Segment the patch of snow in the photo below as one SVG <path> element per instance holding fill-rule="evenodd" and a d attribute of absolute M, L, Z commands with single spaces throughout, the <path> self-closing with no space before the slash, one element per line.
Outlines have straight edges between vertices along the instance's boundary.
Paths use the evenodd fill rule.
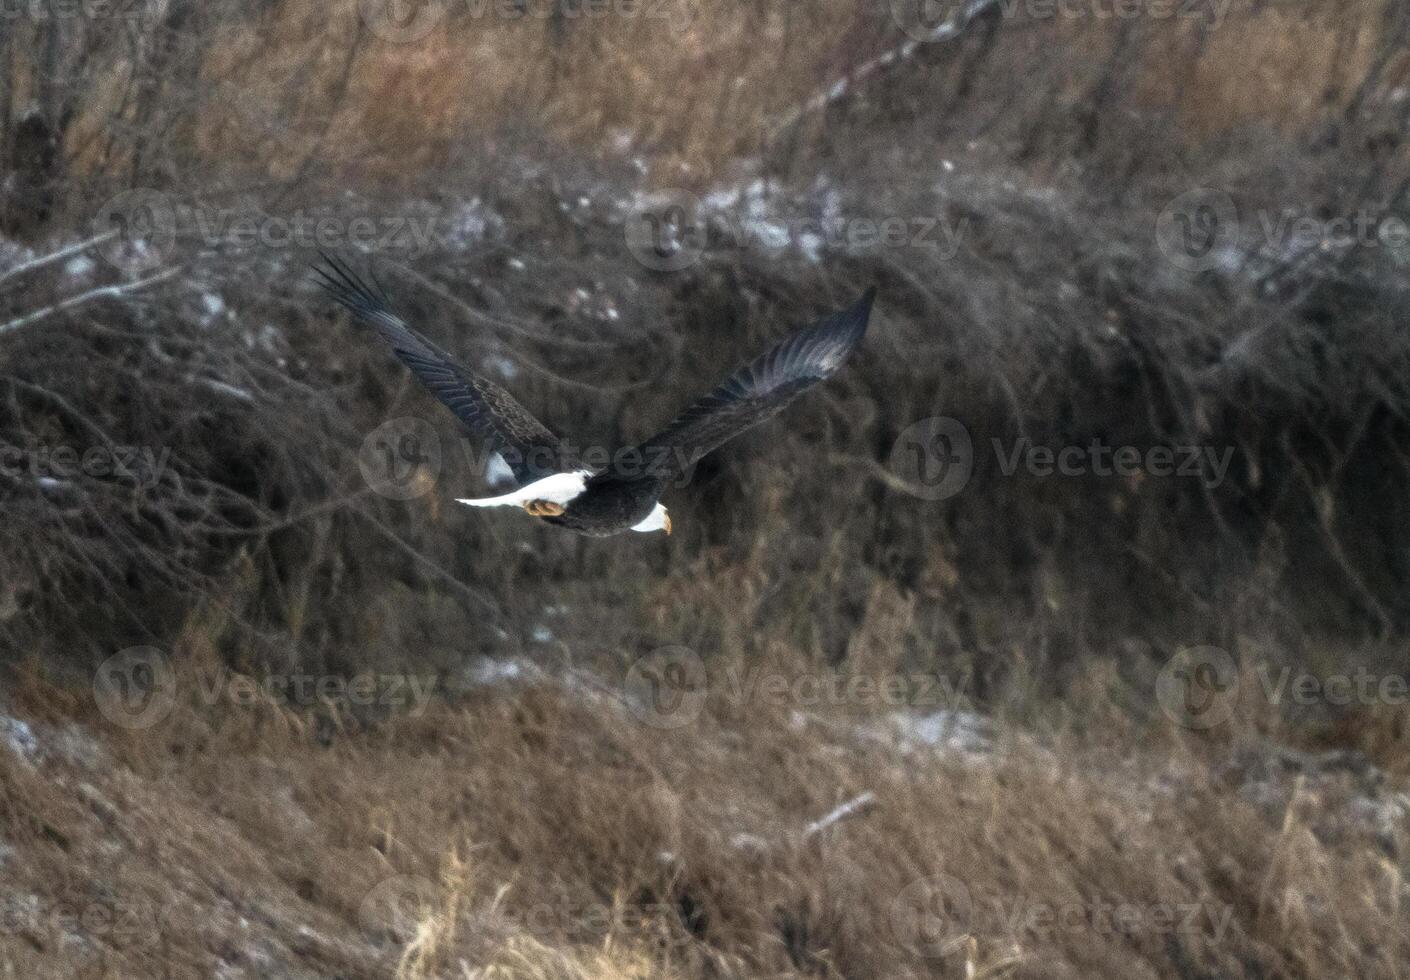
<path fill-rule="evenodd" d="M 104 761 L 103 747 L 87 732 L 75 724 L 67 724 L 48 733 L 50 745 L 53 751 L 67 760 L 89 770 L 94 770 Z"/>
<path fill-rule="evenodd" d="M 613 129 L 610 133 L 610 137 L 612 145 L 615 151 L 619 153 L 626 153 L 631 147 L 634 139 L 632 131 L 630 129 L 618 127 Z"/>
<path fill-rule="evenodd" d="M 547 643 L 553 640 L 554 636 L 552 632 L 546 627 L 542 625 L 538 625 L 534 627 L 531 635 L 533 640 L 538 643 Z"/>
<path fill-rule="evenodd" d="M 37 759 L 40 748 L 40 743 L 30 724 L 21 720 L 5 715 L 0 715 L 0 737 L 9 748 L 13 754 L 27 763 L 31 763 Z"/>
<path fill-rule="evenodd" d="M 972 712 L 944 709 L 923 715 L 900 714 L 892 717 L 904 739 L 932 746 L 956 749 L 969 752 L 983 752 L 992 747 L 993 725 L 990 719 Z"/>
<path fill-rule="evenodd" d="M 737 204 L 741 196 L 741 190 L 737 187 L 727 187 L 707 194 L 702 202 L 707 209 L 719 211 L 727 209 Z"/>
<path fill-rule="evenodd" d="M 207 292 L 202 294 L 201 301 L 204 314 L 202 325 L 208 326 L 226 310 L 226 304 L 222 297 L 214 293 Z"/>
<path fill-rule="evenodd" d="M 512 381 L 518 376 L 519 370 L 517 366 L 512 360 L 500 355 L 489 355 L 484 358 L 482 362 L 486 369 L 494 372 L 504 379 Z"/>
<path fill-rule="evenodd" d="M 528 680 L 539 676 L 541 672 L 536 666 L 529 662 L 518 658 L 510 659 L 497 659 L 486 657 L 480 657 L 465 666 L 461 673 L 461 682 L 468 687 L 493 687 L 516 681 Z"/>
<path fill-rule="evenodd" d="M 89 277 L 96 267 L 96 263 L 88 256 L 80 255 L 71 259 L 65 264 L 64 271 L 66 276 L 70 279 L 85 279 Z"/>
<path fill-rule="evenodd" d="M 31 261 L 37 257 L 35 250 L 0 236 L 0 270 Z"/>
<path fill-rule="evenodd" d="M 941 709 L 928 713 L 896 712 L 887 717 L 884 728 L 880 729 L 874 725 L 865 726 L 862 733 L 871 735 L 890 734 L 904 751 L 932 748 L 971 755 L 986 754 L 994 748 L 994 726 L 989 718 L 969 711 Z"/>
<path fill-rule="evenodd" d="M 1249 258 L 1239 247 L 1231 245 L 1227 245 L 1219 247 L 1215 257 L 1218 267 L 1225 273 L 1229 275 L 1235 275 L 1243 270 Z"/>
<path fill-rule="evenodd" d="M 503 219 L 485 204 L 477 195 L 464 202 L 448 216 L 443 229 L 446 243 L 453 246 L 463 247 L 481 243 L 491 232 L 498 232 L 503 226 Z"/>
<path fill-rule="evenodd" d="M 258 345 L 267 352 L 276 353 L 283 344 L 284 336 L 281 330 L 275 324 L 266 324 L 261 327 L 257 336 Z"/>

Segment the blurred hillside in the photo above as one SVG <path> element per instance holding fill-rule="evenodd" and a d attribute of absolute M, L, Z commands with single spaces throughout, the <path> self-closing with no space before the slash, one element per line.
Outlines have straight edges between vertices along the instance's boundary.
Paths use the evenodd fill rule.
<path fill-rule="evenodd" d="M 15 849 L 19 887 L 46 908 L 99 880 L 138 904 L 225 910 L 218 926 L 153 926 L 186 975 L 228 975 L 577 976 L 1394 976 L 1404 949 L 1406 723 L 1394 698 L 1246 704 L 1216 726 L 1173 726 L 1154 691 L 1182 648 L 1218 647 L 1254 691 L 1257 671 L 1402 673 L 1410 606 L 1410 302 L 1410 8 L 1395 2 L 1062 2 L 708 4 L 686 0 L 193 5 L 164 3 L 7 11 L 0 50 L 0 641 L 5 651 L 0 841 Z M 591 540 L 450 502 L 494 484 L 495 467 L 369 334 L 339 314 L 306 274 L 321 247 L 375 274 L 414 323 L 580 445 L 639 440 L 746 357 L 875 283 L 880 296 L 867 342 L 839 377 L 706 461 L 668 498 L 676 533 Z M 914 874 L 959 876 L 979 895 L 1212 902 L 1233 917 L 1233 940 L 1034 935 L 977 915 L 964 940 L 916 958 L 845 910 L 887 904 Z M 817 682 L 863 675 L 965 679 L 943 718 L 1000 732 L 978 752 L 914 733 L 928 716 L 859 702 L 752 711 L 712 687 L 699 716 L 675 734 L 621 721 L 589 692 L 629 690 L 633 670 L 663 649 L 684 650 L 712 674 L 750 665 Z M 413 673 L 435 688 L 425 717 L 380 704 L 203 697 L 200 677 L 350 676 Z M 162 725 L 115 730 L 93 694 L 98 667 L 135 645 L 159 651 L 181 693 Z M 95 976 L 158 975 L 159 948 L 55 927 L 47 917 L 5 969 L 26 976 L 64 949 Z M 408 930 L 359 924 L 358 898 L 387 874 L 432 883 L 435 897 Z M 794 834 L 753 867 L 754 843 L 870 793 L 859 840 Z M 210 838 L 163 830 L 191 881 L 136 853 L 147 812 L 165 798 Z M 589 905 L 652 909 L 648 924 L 522 929 L 526 914 Z M 1019 832 L 1034 801 L 1074 820 Z M 265 959 L 250 954 L 238 921 L 256 922 Z"/>

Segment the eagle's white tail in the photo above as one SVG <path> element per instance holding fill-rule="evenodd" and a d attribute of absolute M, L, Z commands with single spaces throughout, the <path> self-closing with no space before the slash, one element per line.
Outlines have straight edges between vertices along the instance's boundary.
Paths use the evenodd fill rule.
<path fill-rule="evenodd" d="M 584 470 L 551 475 L 528 484 L 510 493 L 494 497 L 473 499 L 457 498 L 457 502 L 476 507 L 521 506 L 530 501 L 547 501 L 564 506 L 584 492 L 589 471 Z"/>

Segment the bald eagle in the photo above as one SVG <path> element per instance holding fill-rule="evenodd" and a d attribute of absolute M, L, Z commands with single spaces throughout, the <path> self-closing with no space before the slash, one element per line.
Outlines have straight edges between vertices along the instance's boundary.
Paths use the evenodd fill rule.
<path fill-rule="evenodd" d="M 420 382 L 507 462 L 519 487 L 511 493 L 487 498 L 457 500 L 472 507 L 519 506 L 531 516 L 588 536 L 603 537 L 629 530 L 671 532 L 672 520 L 659 500 L 662 492 L 717 446 L 779 412 L 801 393 L 837 371 L 865 334 L 876 289 L 870 287 L 853 305 L 795 333 L 737 371 L 643 444 L 615 452 L 607 466 L 595 467 L 582 460 L 500 386 L 455 364 L 450 356 L 411 327 L 393 311 L 391 302 L 380 286 L 370 286 L 341 261 L 325 254 L 323 265 L 314 267 L 321 286 L 361 321 L 373 327 Z"/>

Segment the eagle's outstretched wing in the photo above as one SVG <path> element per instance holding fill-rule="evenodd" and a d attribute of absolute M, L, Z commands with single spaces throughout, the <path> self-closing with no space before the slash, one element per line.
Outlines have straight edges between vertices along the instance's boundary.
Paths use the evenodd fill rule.
<path fill-rule="evenodd" d="M 501 454 L 521 485 L 565 469 L 560 440 L 516 401 L 507 391 L 485 378 L 456 366 L 450 356 L 409 326 L 392 311 L 390 301 L 379 285 L 374 290 L 341 261 L 321 252 L 325 265 L 313 267 L 321 286 L 362 321 L 373 326 L 417 379 L 477 434 L 485 439 L 490 449 Z"/>
<path fill-rule="evenodd" d="M 851 307 L 829 315 L 810 328 L 800 330 L 736 372 L 672 421 L 666 428 L 640 446 L 640 459 L 662 483 L 685 471 L 718 446 L 779 412 L 799 394 L 835 373 L 860 342 L 866 330 L 876 290 L 872 287 Z"/>

